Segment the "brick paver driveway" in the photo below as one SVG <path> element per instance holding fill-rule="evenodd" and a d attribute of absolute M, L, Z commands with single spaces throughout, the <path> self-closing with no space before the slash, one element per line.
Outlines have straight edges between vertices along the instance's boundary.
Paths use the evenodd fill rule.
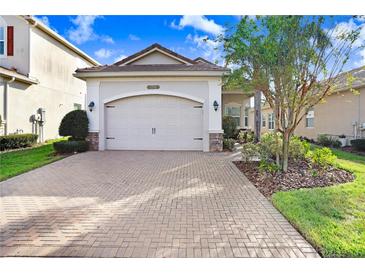
<path fill-rule="evenodd" d="M 1 233 L 0 244 L 2 256 L 74 256 L 97 257 L 318 257 L 317 253 L 254 186 L 241 174 L 231 162 L 228 154 L 218 154 L 195 152 L 175 152 L 109 151 L 107 152 L 92 152 L 76 155 L 13 178 L 1 183 Z"/>

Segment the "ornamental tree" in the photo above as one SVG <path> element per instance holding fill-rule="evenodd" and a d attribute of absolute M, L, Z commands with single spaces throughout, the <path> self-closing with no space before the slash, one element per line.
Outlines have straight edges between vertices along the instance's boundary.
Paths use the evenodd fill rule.
<path fill-rule="evenodd" d="M 340 73 L 354 51 L 362 47 L 355 44 L 358 40 L 360 29 L 325 28 L 326 17 L 320 16 L 267 16 L 263 17 L 257 16 L 255 20 L 245 16 L 238 24 L 234 31 L 221 38 L 224 44 L 226 63 L 234 67 L 231 77 L 238 83 L 237 77 L 241 78 L 242 88 L 248 90 L 261 91 L 264 95 L 267 102 L 274 111 L 275 123 L 275 130 L 283 136 L 281 159 L 277 158 L 277 162 L 285 173 L 288 167 L 288 157 L 289 141 L 295 129 L 311 108 L 321 102 L 329 95 L 336 91 L 336 76 Z"/>

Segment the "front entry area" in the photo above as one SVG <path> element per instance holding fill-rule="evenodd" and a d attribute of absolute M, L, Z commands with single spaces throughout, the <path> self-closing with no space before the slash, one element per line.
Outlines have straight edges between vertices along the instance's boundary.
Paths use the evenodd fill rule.
<path fill-rule="evenodd" d="M 105 104 L 105 125 L 106 149 L 111 150 L 194 150 L 199 151 L 203 150 L 203 108 L 201 103 L 180 97 L 163 95 L 143 95 L 124 98 Z"/>

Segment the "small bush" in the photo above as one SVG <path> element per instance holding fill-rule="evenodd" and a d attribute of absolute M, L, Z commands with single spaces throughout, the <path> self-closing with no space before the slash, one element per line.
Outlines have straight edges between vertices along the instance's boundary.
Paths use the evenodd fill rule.
<path fill-rule="evenodd" d="M 351 144 L 356 150 L 361 151 L 365 151 L 365 139 L 354 139 L 356 140 L 351 140 Z"/>
<path fill-rule="evenodd" d="M 226 149 L 230 150 L 231 151 L 233 150 L 235 142 L 237 142 L 233 139 L 229 138 L 228 139 L 224 138 L 223 141 L 223 148 Z"/>
<path fill-rule="evenodd" d="M 33 134 L 14 134 L 12 135 L 0 136 L 0 149 L 1 151 L 6 150 L 20 148 L 28 147 L 33 145 L 37 142 L 38 136 L 39 135 Z"/>
<path fill-rule="evenodd" d="M 280 169 L 280 167 L 275 163 L 271 161 L 261 160 L 259 164 L 259 170 L 262 172 L 267 172 L 271 174 L 273 174 L 279 171 Z"/>
<path fill-rule="evenodd" d="M 341 142 L 335 138 L 325 134 L 320 134 L 319 136 L 318 134 L 317 142 L 319 145 L 327 147 L 337 148 L 341 147 Z"/>
<path fill-rule="evenodd" d="M 243 144 L 244 143 L 253 142 L 254 140 L 254 133 L 251 131 L 242 130 L 238 133 L 237 138 L 239 142 L 239 143 Z"/>
<path fill-rule="evenodd" d="M 235 138 L 237 133 L 237 126 L 236 122 L 234 118 L 230 116 L 224 116 L 222 121 L 222 125 L 224 132 L 224 137 L 227 138 Z"/>
<path fill-rule="evenodd" d="M 294 136 L 292 137 L 291 137 L 289 145 L 289 157 L 294 160 L 296 161 L 305 159 L 305 158 L 307 154 L 310 149 L 310 145 L 309 143 L 305 141 L 301 141 L 299 137 Z"/>
<path fill-rule="evenodd" d="M 88 142 L 83 140 L 78 140 L 80 141 L 62 141 L 53 143 L 53 146 L 56 151 L 57 152 L 61 154 L 73 153 L 78 152 L 84 152 L 88 150 Z"/>
<path fill-rule="evenodd" d="M 89 123 L 86 112 L 83 110 L 75 110 L 66 114 L 62 120 L 60 125 L 59 128 L 59 135 L 62 136 L 71 136 L 73 141 L 74 140 L 85 140 L 88 134 L 88 125 Z"/>
<path fill-rule="evenodd" d="M 332 152 L 329 148 L 325 147 L 323 148 L 317 148 L 313 151 L 309 151 L 307 154 L 307 156 L 312 162 L 312 163 L 318 167 L 325 169 L 326 169 L 330 166 L 332 166 L 334 165 L 337 158 Z"/>
<path fill-rule="evenodd" d="M 276 155 L 277 150 L 279 151 L 279 155 L 281 158 L 282 152 L 282 138 L 281 134 L 277 133 L 266 133 L 261 136 L 261 137 L 260 143 L 261 149 L 260 148 L 261 155 L 263 159 L 271 159 L 275 157 Z M 274 135 L 277 134 L 277 137 Z M 278 141 L 275 139 L 278 138 Z"/>
<path fill-rule="evenodd" d="M 254 158 L 260 158 L 261 156 L 260 149 L 260 145 L 258 144 L 250 143 L 246 143 L 242 145 L 242 157 L 243 161 L 250 161 Z"/>

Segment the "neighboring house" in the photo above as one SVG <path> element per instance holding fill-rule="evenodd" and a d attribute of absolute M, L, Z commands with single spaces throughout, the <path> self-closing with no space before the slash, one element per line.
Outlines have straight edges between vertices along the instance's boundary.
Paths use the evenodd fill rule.
<path fill-rule="evenodd" d="M 297 127 L 295 131 L 295 135 L 316 139 L 319 134 L 327 134 L 337 136 L 344 134 L 349 139 L 365 137 L 365 68 L 361 67 L 341 74 L 336 77 L 336 92 L 325 98 L 325 102 L 319 103 L 310 110 Z M 235 91 L 223 91 L 223 103 L 224 115 L 229 115 L 234 117 L 239 122 L 240 128 L 254 129 L 254 111 L 251 98 L 242 91 L 237 90 Z M 262 123 L 261 132 L 266 133 L 274 130 L 275 126 L 273 111 L 266 103 L 262 108 Z M 352 84 L 354 91 L 350 89 L 347 79 L 349 74 L 355 79 Z"/>
<path fill-rule="evenodd" d="M 222 150 L 221 82 L 222 75 L 227 70 L 200 58 L 193 60 L 178 54 L 158 44 L 153 44 L 147 48 L 132 55 L 112 65 L 78 69 L 75 75 L 79 78 L 87 81 L 87 93 L 88 115 L 90 123 L 90 138 L 94 150 L 183 150 L 216 151 Z"/>
<path fill-rule="evenodd" d="M 0 112 L 2 123 L 0 127 L 0 134 L 33 133 L 39 134 L 40 141 L 58 137 L 58 128 L 61 120 L 65 114 L 74 109 L 84 109 L 86 93 L 86 83 L 72 75 L 77 68 L 98 65 L 99 63 L 74 46 L 48 27 L 29 16 L 0 16 Z"/>

